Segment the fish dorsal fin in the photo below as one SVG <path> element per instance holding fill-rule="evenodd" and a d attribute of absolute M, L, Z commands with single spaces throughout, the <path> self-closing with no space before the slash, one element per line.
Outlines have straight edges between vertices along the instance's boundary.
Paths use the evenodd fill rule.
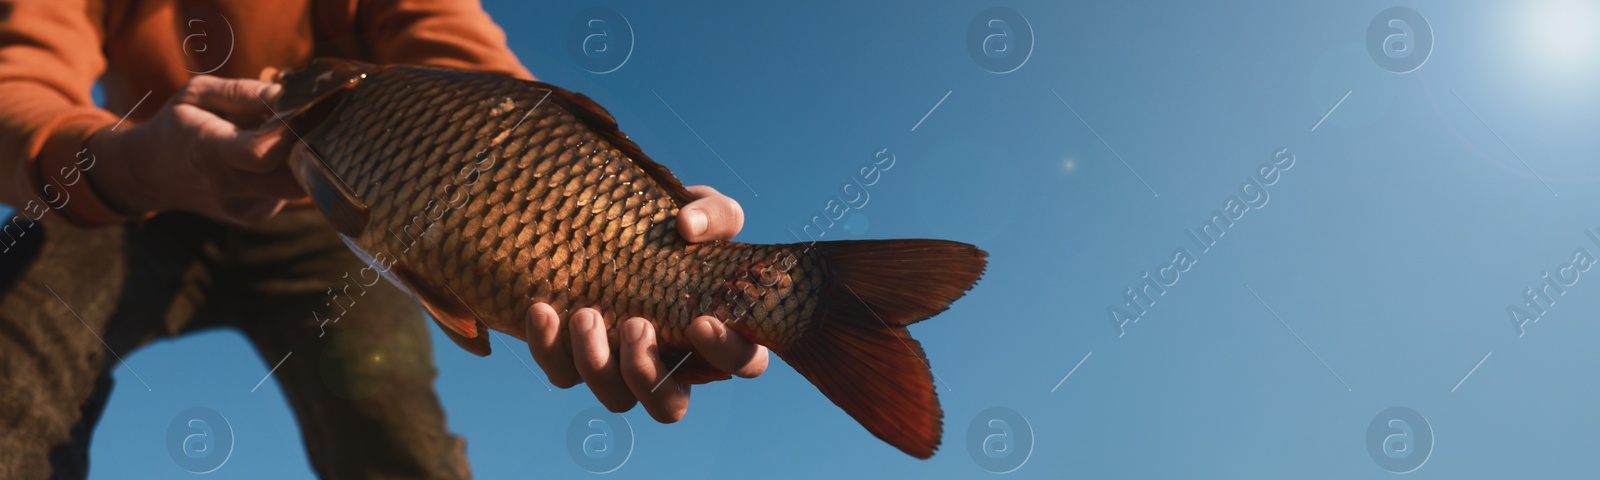
<path fill-rule="evenodd" d="M 552 85 L 538 82 L 541 88 L 549 89 L 555 98 L 572 113 L 582 119 L 591 126 L 598 130 L 609 130 L 616 129 L 618 125 L 614 116 L 592 99 L 580 93 L 574 92 Z"/>
<path fill-rule="evenodd" d="M 631 159 L 633 163 L 659 184 L 680 206 L 688 204 L 695 198 L 669 169 L 650 158 L 627 135 L 620 131 L 616 119 L 606 110 L 587 96 L 552 85 L 541 82 L 534 82 L 537 87 L 547 89 L 552 92 L 551 98 L 603 136 L 609 143 Z"/>
<path fill-rule="evenodd" d="M 302 185 L 338 232 L 350 238 L 359 238 L 368 226 L 370 219 L 370 209 L 351 189 L 343 180 L 332 171 L 314 150 L 302 143 L 296 146 L 290 156 L 289 164 Z"/>
<path fill-rule="evenodd" d="M 403 265 L 398 264 L 393 266 L 391 271 L 395 277 L 427 311 L 448 337 L 462 348 L 478 356 L 487 356 L 491 351 L 487 329 L 476 316 L 453 291 L 447 290 L 441 293 L 435 286 Z"/>

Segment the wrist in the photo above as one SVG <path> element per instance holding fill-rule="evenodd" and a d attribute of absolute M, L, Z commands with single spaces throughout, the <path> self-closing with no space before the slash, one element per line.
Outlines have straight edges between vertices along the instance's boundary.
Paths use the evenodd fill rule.
<path fill-rule="evenodd" d="M 140 218 L 157 209 L 155 202 L 151 202 L 151 195 L 143 191 L 144 184 L 140 181 L 139 168 L 133 163 L 125 137 L 128 133 L 114 131 L 109 128 L 103 128 L 90 136 L 84 144 L 88 154 L 95 156 L 95 168 L 86 171 L 85 175 L 90 187 L 106 206 L 120 215 L 130 218 Z"/>

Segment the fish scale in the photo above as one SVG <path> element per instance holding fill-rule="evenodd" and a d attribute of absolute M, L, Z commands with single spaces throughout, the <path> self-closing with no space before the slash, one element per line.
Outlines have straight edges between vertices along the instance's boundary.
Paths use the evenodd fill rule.
<path fill-rule="evenodd" d="M 694 196 L 664 167 L 649 158 L 617 128 L 612 116 L 586 97 L 547 84 L 482 73 L 410 66 L 381 66 L 325 58 L 277 79 L 285 85 L 277 107 L 289 128 L 305 134 L 290 156 L 290 168 L 349 246 L 420 302 L 456 344 L 482 356 L 490 352 L 487 327 L 523 339 L 525 314 L 536 301 L 550 304 L 563 319 L 582 306 L 598 308 L 614 336 L 619 320 L 637 316 L 654 322 L 661 354 L 680 382 L 701 383 L 729 376 L 693 353 L 687 330 L 698 316 L 711 315 L 751 342 L 766 345 L 872 433 L 910 455 L 927 459 L 941 442 L 942 416 L 926 356 L 905 327 L 940 313 L 975 284 L 986 266 L 986 252 L 959 242 L 919 239 L 820 242 L 762 246 L 721 240 L 691 244 L 678 235 L 675 217 Z"/>

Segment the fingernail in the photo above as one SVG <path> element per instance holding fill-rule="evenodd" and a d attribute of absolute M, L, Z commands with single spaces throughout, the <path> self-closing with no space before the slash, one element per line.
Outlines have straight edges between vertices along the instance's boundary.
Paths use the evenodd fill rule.
<path fill-rule="evenodd" d="M 699 210 L 686 210 L 683 214 L 689 226 L 690 233 L 695 236 L 703 235 L 708 230 L 708 219 L 705 213 Z"/>
<path fill-rule="evenodd" d="M 534 333 L 541 330 L 544 327 L 542 319 L 530 309 L 530 311 L 526 314 L 524 328 L 525 338 L 532 339 L 534 338 Z"/>
<path fill-rule="evenodd" d="M 724 332 L 718 328 L 717 322 L 708 320 L 700 322 L 700 326 L 696 327 L 704 331 L 704 335 L 709 335 L 720 340 L 723 339 Z"/>
<path fill-rule="evenodd" d="M 629 341 L 636 342 L 640 340 L 644 333 L 645 321 L 637 319 L 629 320 L 625 326 L 625 333 Z"/>
<path fill-rule="evenodd" d="M 263 89 L 260 94 L 262 99 L 272 99 L 278 96 L 282 90 L 282 85 L 274 83 Z"/>
<path fill-rule="evenodd" d="M 538 330 L 539 331 L 544 331 L 554 327 L 551 323 L 551 319 L 547 318 L 536 311 L 530 309 L 529 316 L 529 328 Z"/>
<path fill-rule="evenodd" d="M 594 315 L 586 311 L 580 311 L 574 315 L 573 319 L 580 332 L 590 332 L 596 329 L 598 322 Z"/>

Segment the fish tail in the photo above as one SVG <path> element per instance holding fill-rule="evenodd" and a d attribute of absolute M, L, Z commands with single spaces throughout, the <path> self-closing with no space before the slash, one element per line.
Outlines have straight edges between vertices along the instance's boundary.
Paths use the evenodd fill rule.
<path fill-rule="evenodd" d="M 806 333 L 797 341 L 772 350 L 875 436 L 917 458 L 930 458 L 941 441 L 942 411 L 937 398 L 932 373 L 920 345 L 904 327 L 940 313 L 972 287 L 984 271 L 987 253 L 969 244 L 939 240 L 872 240 L 811 243 L 810 247 L 823 257 L 832 275 Z"/>

